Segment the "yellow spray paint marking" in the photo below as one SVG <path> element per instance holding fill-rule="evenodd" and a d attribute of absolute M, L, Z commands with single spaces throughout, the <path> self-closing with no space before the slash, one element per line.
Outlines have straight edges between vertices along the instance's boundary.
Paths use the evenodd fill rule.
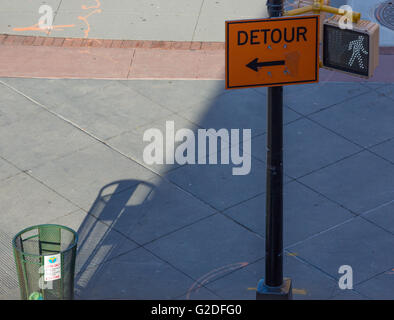
<path fill-rule="evenodd" d="M 298 253 L 294 252 L 290 252 L 286 254 L 289 256 L 298 256 Z"/>
<path fill-rule="evenodd" d="M 304 289 L 293 289 L 293 293 L 295 294 L 299 294 L 306 295 L 306 290 Z M 258 289 L 256 288 L 250 287 L 246 290 L 251 291 L 255 291 Z"/>
<path fill-rule="evenodd" d="M 304 289 L 299 289 L 293 288 L 292 291 L 293 294 L 306 295 L 307 293 L 308 292 Z M 258 289 L 255 287 L 248 287 L 247 290 L 250 291 L 255 291 Z"/>
<path fill-rule="evenodd" d="M 293 290 L 292 288 L 292 293 L 295 294 L 306 295 L 307 293 L 308 292 L 304 289 L 298 289 L 294 288 Z"/>

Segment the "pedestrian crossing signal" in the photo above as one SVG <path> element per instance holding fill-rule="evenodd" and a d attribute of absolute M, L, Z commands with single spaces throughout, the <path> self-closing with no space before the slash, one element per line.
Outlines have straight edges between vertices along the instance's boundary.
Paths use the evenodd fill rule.
<path fill-rule="evenodd" d="M 328 69 L 335 70 L 362 77 L 367 78 L 371 77 L 378 64 L 379 56 L 379 28 L 378 24 L 365 20 L 361 20 L 357 23 L 346 24 L 346 29 L 340 24 L 341 16 L 335 16 L 325 21 L 323 28 L 323 67 Z"/>

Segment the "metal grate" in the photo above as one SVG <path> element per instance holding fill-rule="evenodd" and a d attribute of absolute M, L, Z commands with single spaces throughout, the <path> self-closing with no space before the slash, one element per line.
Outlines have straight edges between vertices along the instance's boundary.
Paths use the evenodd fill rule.
<path fill-rule="evenodd" d="M 40 225 L 25 229 L 17 234 L 13 240 L 14 253 L 21 295 L 21 299 L 42 299 L 46 300 L 63 299 L 73 299 L 75 262 L 76 257 L 77 237 L 76 232 L 69 228 L 57 225 Z"/>
<path fill-rule="evenodd" d="M 394 0 L 390 0 L 379 4 L 375 10 L 375 16 L 379 23 L 384 26 L 392 30 L 394 30 Z"/>
<path fill-rule="evenodd" d="M 15 266 L 14 259 L 12 255 L 12 244 L 11 246 L 12 237 L 5 232 L 0 229 L 0 299 L 12 299 L 16 298 L 15 293 L 18 288 L 18 284 L 17 275 L 15 270 Z"/>

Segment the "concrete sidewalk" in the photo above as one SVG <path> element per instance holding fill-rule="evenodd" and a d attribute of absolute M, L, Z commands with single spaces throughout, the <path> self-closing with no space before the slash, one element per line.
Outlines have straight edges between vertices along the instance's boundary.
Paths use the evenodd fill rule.
<path fill-rule="evenodd" d="M 130 40 L 212 41 L 224 41 L 224 19 L 254 18 L 266 17 L 266 6 L 265 1 L 257 0 L 249 0 L 246 4 L 236 0 L 194 0 L 190 1 L 180 0 L 154 0 L 150 1 L 142 0 L 66 0 L 51 0 L 47 1 L 35 0 L 28 1 L 22 0 L 3 0 L 0 5 L 0 34 L 46 35 L 46 32 L 38 29 L 38 21 L 42 15 L 38 11 L 41 4 L 48 4 L 53 10 L 54 15 L 53 24 L 54 28 L 48 35 L 56 37 L 79 38 L 85 37 L 90 38 Z"/>
<path fill-rule="evenodd" d="M 149 0 L 49 0 L 2 0 L 0 4 L 0 34 L 44 36 L 70 38 L 88 38 L 128 40 L 194 41 L 209 41 L 224 42 L 224 20 L 230 20 L 256 18 L 263 18 L 267 16 L 266 1 L 262 0 L 249 0 L 245 2 L 236 0 Z M 331 0 L 331 5 L 337 7 L 346 4 L 362 14 L 362 19 L 370 20 L 377 23 L 374 12 L 375 6 L 385 0 Z M 46 30 L 38 29 L 38 22 L 45 12 L 39 13 L 40 5 L 49 5 L 53 12 L 53 28 L 48 34 Z M 381 26 L 381 46 L 394 46 L 394 31 Z M 295 0 L 290 0 L 286 3 L 291 4 Z"/>
<path fill-rule="evenodd" d="M 74 228 L 80 234 L 75 293 L 79 299 L 254 299 L 257 281 L 264 275 L 266 88 L 225 91 L 223 81 L 111 80 L 60 80 L 4 78 L 0 80 L 0 202 L 2 206 L 0 218 L 0 298 L 19 298 L 10 244 L 11 237 L 24 227 L 42 223 L 60 223 Z M 294 280 L 294 299 L 394 299 L 394 215 L 394 125 L 394 85 L 379 83 L 350 83 L 322 82 L 316 85 L 289 86 L 285 88 L 285 232 L 285 274 Z M 189 128 L 195 132 L 198 128 L 250 128 L 252 132 L 252 170 L 248 176 L 232 176 L 232 165 L 147 165 L 142 158 L 144 148 L 143 133 L 150 128 L 158 128 L 164 132 L 166 121 L 174 121 L 176 129 Z M 340 290 L 338 286 L 340 265 L 353 266 L 354 290 Z"/>

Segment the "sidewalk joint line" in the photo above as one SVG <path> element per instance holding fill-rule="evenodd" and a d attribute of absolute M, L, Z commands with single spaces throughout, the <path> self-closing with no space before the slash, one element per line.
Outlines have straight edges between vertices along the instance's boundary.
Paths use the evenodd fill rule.
<path fill-rule="evenodd" d="M 353 216 L 355 217 L 351 217 L 343 221 L 324 230 L 318 232 L 302 240 L 300 240 L 292 244 L 290 244 L 283 249 L 289 249 L 301 244 L 312 239 L 316 238 L 316 237 L 338 228 L 345 224 L 346 224 L 360 217 L 356 216 Z"/>
<path fill-rule="evenodd" d="M 325 169 L 338 163 L 344 161 L 365 151 L 368 151 L 366 150 L 360 150 L 348 155 L 347 155 L 342 158 L 338 159 L 333 162 L 327 164 L 319 168 L 315 169 L 300 176 L 293 178 L 294 179 L 298 181 L 300 179 L 302 179 L 309 175 L 313 174 L 321 170 Z"/>
<path fill-rule="evenodd" d="M 318 194 L 326 199 L 342 208 L 350 213 L 354 215 L 354 217 L 358 217 L 359 215 L 359 213 L 353 211 L 342 204 L 330 198 L 324 194 L 318 191 L 301 181 L 297 179 L 294 180 L 296 181 L 305 187 L 314 192 Z"/>
<path fill-rule="evenodd" d="M 55 23 L 59 10 L 63 0 L 60 0 L 59 4 L 56 10 L 55 11 L 55 16 L 53 18 L 52 25 L 56 25 Z M 48 37 L 52 35 L 53 29 L 51 29 L 47 35 Z"/>
<path fill-rule="evenodd" d="M 370 277 L 357 283 L 355 283 L 355 286 L 359 286 L 364 283 L 381 275 L 393 270 L 393 267 L 390 267 L 390 268 L 381 272 L 376 273 L 378 274 L 373 275 Z"/>
<path fill-rule="evenodd" d="M 126 79 L 129 79 L 130 73 L 131 73 L 132 65 L 136 55 L 136 51 L 137 51 L 135 48 L 132 56 L 130 60 L 129 68 L 128 73 L 126 77 Z"/>
<path fill-rule="evenodd" d="M 202 9 L 204 5 L 205 0 L 202 0 L 199 12 L 197 18 L 195 26 L 193 32 L 191 41 L 194 41 L 195 34 L 199 21 L 201 15 Z"/>
<path fill-rule="evenodd" d="M 293 258 L 297 260 L 305 265 L 310 267 L 322 273 L 328 278 L 333 281 L 336 282 L 339 280 L 329 273 L 325 271 L 316 265 L 310 262 L 304 258 L 299 256 L 300 255 L 292 255 L 292 256 L 288 258 Z M 286 247 L 285 247 L 283 251 L 289 254 L 291 254 L 291 251 L 287 250 L 289 247 L 290 246 Z"/>

